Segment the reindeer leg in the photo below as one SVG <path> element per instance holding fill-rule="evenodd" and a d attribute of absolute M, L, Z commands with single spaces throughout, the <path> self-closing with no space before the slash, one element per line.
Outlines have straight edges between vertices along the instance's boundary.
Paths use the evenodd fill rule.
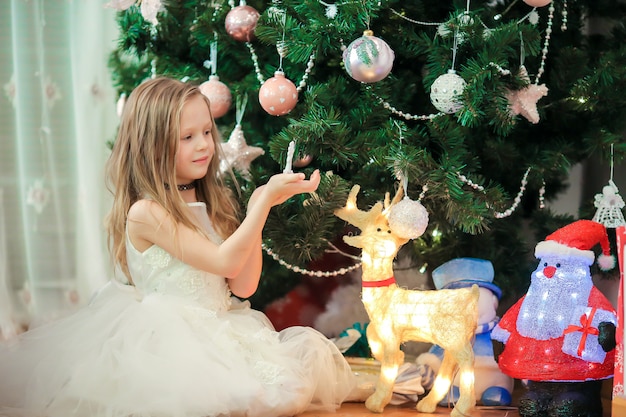
<path fill-rule="evenodd" d="M 404 360 L 404 354 L 399 347 L 399 342 L 389 341 L 382 341 L 380 345 L 380 349 L 376 357 L 381 363 L 380 375 L 376 385 L 375 392 L 365 402 L 366 408 L 373 412 L 382 413 L 386 405 L 390 402 L 393 392 L 394 384 L 398 373 L 398 369 Z"/>
<path fill-rule="evenodd" d="M 474 407 L 476 402 L 474 386 L 474 354 L 471 344 L 468 342 L 462 350 L 458 352 L 455 356 L 459 365 L 460 379 L 460 396 L 458 401 L 451 413 L 451 417 L 462 417 L 467 416 Z"/>
<path fill-rule="evenodd" d="M 456 365 L 455 359 L 452 353 L 445 349 L 443 359 L 431 390 L 429 394 L 417 403 L 416 407 L 417 411 L 425 413 L 433 413 L 436 409 L 437 405 L 447 394 L 450 388 L 453 378 Z"/>

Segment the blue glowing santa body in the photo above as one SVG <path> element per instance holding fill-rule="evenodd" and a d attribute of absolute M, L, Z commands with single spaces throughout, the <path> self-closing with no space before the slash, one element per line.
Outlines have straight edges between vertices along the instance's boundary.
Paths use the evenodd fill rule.
<path fill-rule="evenodd" d="M 506 312 L 491 334 L 492 339 L 504 343 L 504 349 L 498 359 L 498 365 L 503 372 L 524 382 L 527 390 L 519 402 L 519 412 L 521 417 L 535 417 L 551 415 L 570 416 L 602 417 L 602 409 L 600 393 L 601 381 L 613 376 L 616 314 L 611 302 L 593 285 L 590 268 L 596 258 L 592 248 L 598 243 L 603 249 L 597 261 L 602 269 L 607 270 L 614 266 L 616 260 L 610 255 L 609 242 L 605 227 L 599 223 L 587 220 L 579 220 L 558 230 L 536 245 L 535 256 L 540 260 L 536 270 L 532 273 L 530 286 L 526 294 Z"/>

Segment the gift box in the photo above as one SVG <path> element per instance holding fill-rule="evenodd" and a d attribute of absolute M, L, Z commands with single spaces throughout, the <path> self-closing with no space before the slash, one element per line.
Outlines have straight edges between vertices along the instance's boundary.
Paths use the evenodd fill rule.
<path fill-rule="evenodd" d="M 567 354 L 588 362 L 601 363 L 605 360 L 606 354 L 598 342 L 598 325 L 602 322 L 610 322 L 616 325 L 616 317 L 613 312 L 592 307 L 578 306 L 574 310 L 569 326 L 566 328 L 562 351 Z"/>

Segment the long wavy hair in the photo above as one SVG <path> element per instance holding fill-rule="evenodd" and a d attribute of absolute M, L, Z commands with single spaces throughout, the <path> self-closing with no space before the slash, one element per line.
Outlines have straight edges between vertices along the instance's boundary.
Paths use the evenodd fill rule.
<path fill-rule="evenodd" d="M 192 97 L 201 96 L 209 107 L 209 101 L 200 91 L 197 86 L 168 78 L 160 77 L 143 82 L 132 91 L 124 107 L 116 140 L 106 165 L 107 187 L 114 196 L 113 205 L 106 221 L 109 248 L 114 262 L 120 267 L 131 283 L 126 254 L 126 237 L 125 232 L 128 212 L 132 204 L 143 198 L 149 198 L 159 204 L 180 224 L 193 228 L 206 235 L 205 231 L 199 227 L 177 188 L 165 184 L 176 184 L 176 155 L 178 151 L 180 134 L 180 119 L 184 104 Z M 224 182 L 219 169 L 220 161 L 223 157 L 219 132 L 213 120 L 212 135 L 215 146 L 215 153 L 204 177 L 196 181 L 196 192 L 198 200 L 206 203 L 208 215 L 219 234 L 224 238 L 233 233 L 240 223 L 239 206 L 231 190 Z"/>

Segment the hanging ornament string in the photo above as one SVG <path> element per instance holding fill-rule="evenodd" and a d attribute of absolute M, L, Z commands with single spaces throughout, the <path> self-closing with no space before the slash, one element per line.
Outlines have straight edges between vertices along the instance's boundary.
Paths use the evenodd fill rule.
<path fill-rule="evenodd" d="M 214 36 L 214 40 L 210 42 L 210 65 L 211 75 L 216 75 L 217 69 L 217 34 L 215 31 Z"/>
<path fill-rule="evenodd" d="M 283 70 L 282 65 L 285 54 L 285 43 L 286 21 L 286 12 L 280 9 L 276 9 L 282 18 L 282 37 L 281 41 L 277 42 L 276 46 L 279 57 L 279 65 L 277 70 L 282 72 Z"/>
<path fill-rule="evenodd" d="M 568 13 L 567 6 L 567 0 L 563 0 L 563 4 L 561 13 L 562 17 L 562 20 L 561 31 L 566 31 L 567 29 L 567 17 Z"/>
<path fill-rule="evenodd" d="M 242 96 L 238 96 L 236 100 L 236 124 L 237 126 L 241 126 L 241 125 L 247 104 L 248 100 L 248 96 L 249 95 L 245 94 Z"/>

